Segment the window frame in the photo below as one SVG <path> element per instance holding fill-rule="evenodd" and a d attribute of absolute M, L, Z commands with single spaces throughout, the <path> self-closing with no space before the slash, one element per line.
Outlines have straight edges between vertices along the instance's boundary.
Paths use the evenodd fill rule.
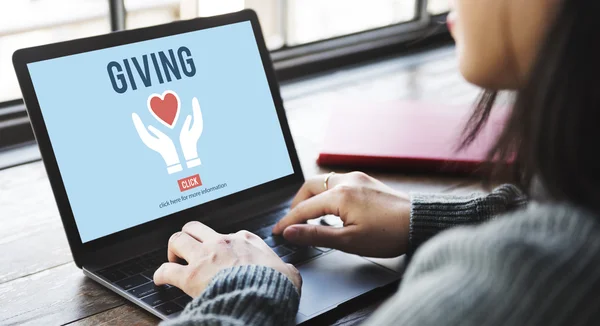
<path fill-rule="evenodd" d="M 446 18 L 446 14 L 436 15 L 430 15 L 428 9 L 428 0 L 415 0 L 416 12 L 413 20 L 375 29 L 299 45 L 274 50 L 270 52 L 274 65 L 277 78 L 281 82 L 302 78 L 308 75 L 401 53 L 418 51 L 430 46 L 452 42 L 448 29 L 441 27 Z M 0 102 L 0 152 L 23 144 L 33 144 L 35 140 L 22 99 Z M 111 31 L 117 31 L 125 29 L 127 12 L 125 7 L 124 0 L 108 0 Z M 280 0 L 282 4 L 281 11 L 285 11 L 285 0 Z"/>
<path fill-rule="evenodd" d="M 370 41 L 377 38 L 386 38 L 424 29 L 429 23 L 430 17 L 427 11 L 427 0 L 415 0 L 415 16 L 412 21 L 402 22 L 392 25 L 331 38 L 289 47 L 284 45 L 283 48 L 272 51 L 272 58 L 274 62 L 296 58 L 346 47 L 361 43 Z M 283 32 L 286 33 L 286 28 L 284 23 Z"/>

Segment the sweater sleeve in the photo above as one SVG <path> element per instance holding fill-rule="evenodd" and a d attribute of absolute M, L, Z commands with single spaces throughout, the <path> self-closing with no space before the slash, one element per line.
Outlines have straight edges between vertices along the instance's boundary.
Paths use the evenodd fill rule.
<path fill-rule="evenodd" d="M 365 325 L 417 325 L 421 326 L 436 325 L 486 326 L 505 325 L 597 325 L 600 318 L 600 262 L 600 224 L 597 216 L 559 205 L 536 208 L 531 206 L 527 208 L 479 226 L 457 227 L 442 233 L 424 244 L 416 253 L 404 276 L 398 292 L 375 312 Z"/>
<path fill-rule="evenodd" d="M 491 219 L 499 215 L 524 206 L 527 200 L 523 192 L 513 185 L 505 184 L 495 189 L 487 195 L 475 194 L 458 196 L 456 195 L 422 194 L 415 193 L 411 194 L 411 210 L 409 236 L 409 257 L 413 254 L 419 246 L 443 230 L 462 225 L 475 225 Z"/>
<path fill-rule="evenodd" d="M 295 319 L 298 309 L 300 296 L 292 282 L 283 274 L 270 268 L 262 266 L 238 266 L 220 271 L 213 279 L 203 294 L 192 301 L 177 318 L 163 323 L 162 326 L 207 325 L 239 326 L 246 325 L 295 325 Z"/>

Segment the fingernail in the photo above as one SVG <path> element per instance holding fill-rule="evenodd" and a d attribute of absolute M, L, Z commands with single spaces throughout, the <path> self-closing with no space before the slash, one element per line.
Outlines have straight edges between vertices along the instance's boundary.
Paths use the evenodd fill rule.
<path fill-rule="evenodd" d="M 284 233 L 286 238 L 292 238 L 292 239 L 297 237 L 299 232 L 298 233 L 298 228 L 294 227 L 289 227 L 285 229 Z"/>

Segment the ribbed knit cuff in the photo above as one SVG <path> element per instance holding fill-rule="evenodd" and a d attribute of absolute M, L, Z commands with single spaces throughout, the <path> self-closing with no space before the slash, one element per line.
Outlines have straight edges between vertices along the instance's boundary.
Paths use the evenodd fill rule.
<path fill-rule="evenodd" d="M 271 268 L 262 266 L 246 265 L 248 266 L 238 266 L 222 270 L 216 275 L 202 295 L 190 302 L 176 321 L 201 321 L 220 320 L 224 319 L 238 322 L 245 325 L 295 325 L 295 319 L 298 309 L 300 297 L 298 292 L 293 283 L 283 274 Z"/>
<path fill-rule="evenodd" d="M 443 230 L 458 226 L 478 224 L 525 205 L 527 200 L 523 192 L 513 185 L 506 184 L 494 189 L 490 194 L 473 194 L 465 196 L 430 194 L 411 194 L 411 211 L 409 235 L 409 256 L 412 256 L 419 246 Z"/>

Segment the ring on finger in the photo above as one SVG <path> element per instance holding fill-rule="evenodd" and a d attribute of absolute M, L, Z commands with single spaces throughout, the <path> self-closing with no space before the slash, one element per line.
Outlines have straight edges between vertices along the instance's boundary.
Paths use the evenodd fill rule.
<path fill-rule="evenodd" d="M 324 189 L 326 192 L 329 188 L 329 179 L 336 173 L 334 172 L 329 172 L 331 173 L 327 174 L 324 180 Z"/>

